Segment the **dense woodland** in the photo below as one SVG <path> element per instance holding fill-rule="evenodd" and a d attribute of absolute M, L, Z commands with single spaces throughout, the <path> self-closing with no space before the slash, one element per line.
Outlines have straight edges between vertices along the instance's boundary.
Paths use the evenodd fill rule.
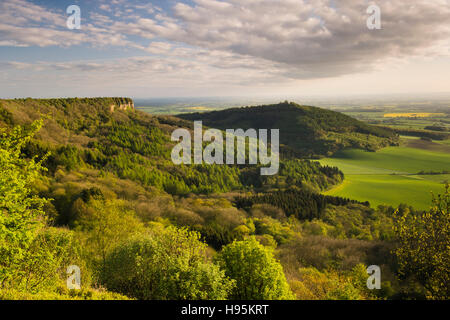
<path fill-rule="evenodd" d="M 236 197 L 236 204 L 238 208 L 250 208 L 256 204 L 269 204 L 279 208 L 300 220 L 307 220 L 322 219 L 327 205 L 345 206 L 350 203 L 358 203 L 357 201 L 338 197 L 326 196 L 316 193 L 303 190 L 290 189 L 285 191 L 280 191 L 272 193 L 267 193 L 260 195 L 256 195 L 248 197 Z M 369 206 L 367 201 L 364 205 Z"/>
<path fill-rule="evenodd" d="M 398 144 L 398 138 L 392 129 L 373 126 L 364 123 L 338 112 L 310 106 L 303 106 L 288 101 L 280 104 L 254 107 L 234 108 L 218 111 L 202 113 L 181 114 L 179 117 L 190 120 L 202 120 L 205 125 L 215 128 L 225 129 L 229 128 L 256 129 L 277 129 L 282 128 L 280 135 L 281 152 L 287 157 L 315 158 L 332 155 L 343 148 L 350 147 L 359 148 L 373 151 L 385 146 Z"/>
<path fill-rule="evenodd" d="M 438 131 L 434 129 L 435 127 L 431 128 L 431 130 L 428 126 L 428 130 L 412 129 L 395 129 L 395 130 L 398 134 L 408 136 L 412 136 L 431 139 L 434 140 L 446 140 L 450 138 L 450 134 L 439 130 Z"/>
<path fill-rule="evenodd" d="M 323 167 L 317 162 L 296 158 L 292 155 L 319 156 L 350 146 L 373 150 L 396 142 L 396 136 L 390 131 L 367 125 L 338 113 L 287 103 L 274 106 L 247 108 L 201 115 L 206 125 L 221 128 L 273 128 L 278 124 L 289 133 L 281 138 L 288 151 L 282 154 L 279 173 L 274 176 L 260 177 L 258 166 L 216 165 L 175 166 L 170 159 L 170 133 L 178 127 L 193 129 L 190 119 L 165 116 L 153 116 L 133 109 L 131 99 L 122 98 L 28 100 L 0 100 L 0 268 L 0 299 L 394 299 L 399 298 L 440 299 L 449 297 L 448 281 L 449 251 L 449 191 L 435 199 L 429 212 L 419 212 L 408 206 L 371 208 L 369 204 L 335 197 L 322 196 L 320 192 L 342 182 L 345 177 L 337 168 Z M 382 290 L 368 290 L 366 267 L 372 264 L 381 265 L 383 272 Z M 76 265 L 81 268 L 82 290 L 69 290 L 66 286 L 66 267 Z"/>

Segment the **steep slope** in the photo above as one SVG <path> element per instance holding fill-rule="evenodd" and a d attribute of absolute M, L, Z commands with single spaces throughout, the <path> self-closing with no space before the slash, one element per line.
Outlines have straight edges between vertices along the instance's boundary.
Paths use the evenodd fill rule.
<path fill-rule="evenodd" d="M 226 110 L 201 113 L 195 113 L 178 115 L 179 118 L 190 120 L 202 120 L 206 126 L 222 129 L 234 129 L 238 128 L 247 129 L 251 128 L 258 129 L 280 129 L 280 143 L 284 145 L 282 151 L 284 155 L 312 158 L 331 155 L 340 150 L 347 147 L 358 148 L 374 151 L 382 147 L 398 144 L 398 138 L 393 131 L 372 126 L 340 113 L 315 107 L 298 105 L 294 103 L 285 102 L 279 104 L 262 106 L 226 109 Z"/>

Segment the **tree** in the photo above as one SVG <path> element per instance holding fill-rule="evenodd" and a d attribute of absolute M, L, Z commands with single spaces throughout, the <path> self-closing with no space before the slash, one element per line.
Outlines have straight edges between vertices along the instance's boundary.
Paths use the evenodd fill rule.
<path fill-rule="evenodd" d="M 46 223 L 47 217 L 42 209 L 50 201 L 33 194 L 32 186 L 38 178 L 43 170 L 42 163 L 50 154 L 45 155 L 41 160 L 23 158 L 21 152 L 30 141 L 34 135 L 42 126 L 42 121 L 35 121 L 28 130 L 18 126 L 9 131 L 2 129 L 0 133 L 0 196 L 0 289 L 9 289 L 34 293 L 54 287 L 61 280 L 60 276 L 64 274 L 68 265 L 75 263 L 84 268 L 78 256 L 79 248 L 70 230 L 49 228 Z M 88 278 L 87 272 L 83 268 L 84 279 Z"/>
<path fill-rule="evenodd" d="M 43 121 L 35 121 L 28 130 L 18 126 L 10 130 L 0 129 L 0 248 L 0 287 L 12 286 L 15 281 L 24 277 L 26 271 L 25 264 L 39 263 L 31 260 L 31 256 L 27 254 L 39 232 L 45 225 L 45 216 L 42 208 L 49 201 L 32 194 L 32 186 L 43 169 L 42 162 L 35 159 L 25 159 L 21 157 L 21 151 L 34 134 L 42 127 Z"/>
<path fill-rule="evenodd" d="M 226 299 L 234 284 L 217 265 L 207 260 L 206 255 L 207 245 L 200 241 L 199 233 L 191 231 L 170 227 L 166 229 L 159 230 L 151 235 L 124 242 L 109 254 L 106 260 L 106 265 L 102 274 L 102 282 L 109 290 L 121 293 L 134 298 L 148 300 L 193 300 L 212 299 L 217 300 Z"/>
<path fill-rule="evenodd" d="M 394 252 L 397 257 L 399 264 L 399 273 L 401 278 L 414 277 L 426 290 L 430 299 L 450 299 L 450 293 L 450 198 L 449 185 L 446 185 L 444 194 L 433 198 L 432 205 L 429 211 L 418 215 L 413 215 L 407 210 L 402 214 L 396 212 L 396 221 L 395 230 L 398 240 L 399 246 Z"/>
<path fill-rule="evenodd" d="M 26 253 L 27 262 L 23 264 L 23 276 L 14 283 L 14 288 L 28 292 L 33 292 L 52 291 L 60 284 L 62 279 L 66 279 L 67 275 L 66 272 L 68 265 L 76 265 L 81 268 L 82 282 L 83 289 L 90 285 L 90 273 L 86 268 L 85 263 L 81 260 L 80 255 L 81 248 L 79 242 L 76 240 L 72 231 L 62 228 L 58 228 L 46 227 L 41 230 Z"/>
<path fill-rule="evenodd" d="M 108 253 L 121 242 L 144 230 L 144 226 L 135 215 L 133 211 L 127 208 L 124 201 L 120 200 L 103 200 L 93 198 L 86 204 L 80 199 L 76 200 L 77 216 L 75 223 L 75 229 L 82 232 L 82 237 L 86 249 L 90 257 L 99 257 L 104 266 Z"/>
<path fill-rule="evenodd" d="M 363 294 L 364 288 L 359 280 L 352 274 L 351 276 L 337 273 L 338 272 L 332 270 L 322 272 L 313 267 L 301 268 L 298 271 L 300 280 L 294 280 L 291 284 L 293 290 L 299 300 L 359 300 L 365 298 Z M 356 266 L 352 273 L 359 275 Z M 366 278 L 364 278 L 364 286 Z M 366 275 L 364 268 L 364 274 Z"/>
<path fill-rule="evenodd" d="M 225 270 L 225 274 L 236 281 L 236 285 L 230 298 L 240 300 L 277 300 L 292 299 L 293 295 L 286 280 L 281 264 L 273 257 L 273 250 L 260 244 L 253 236 L 243 241 L 236 241 L 224 247 L 218 256 L 217 260 L 221 267 Z"/>

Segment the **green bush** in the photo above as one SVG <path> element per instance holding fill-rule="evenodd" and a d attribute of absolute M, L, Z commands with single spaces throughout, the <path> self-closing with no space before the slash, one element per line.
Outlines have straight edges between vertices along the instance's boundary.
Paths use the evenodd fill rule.
<path fill-rule="evenodd" d="M 363 298 L 364 290 L 360 290 L 358 286 L 353 282 L 357 281 L 351 276 L 347 276 L 339 274 L 334 271 L 322 272 L 314 268 L 299 268 L 299 280 L 295 280 L 291 282 L 291 286 L 296 295 L 297 299 L 302 300 L 359 300 Z"/>
<path fill-rule="evenodd" d="M 226 275 L 237 282 L 232 294 L 230 298 L 238 300 L 277 300 L 292 299 L 293 295 L 286 280 L 281 264 L 274 258 L 272 248 L 262 246 L 253 236 L 243 241 L 236 241 L 224 247 L 218 256 L 217 261 L 225 271 Z"/>
<path fill-rule="evenodd" d="M 407 211 L 403 213 L 396 212 L 395 217 L 395 230 L 398 246 L 394 251 L 399 263 L 399 275 L 402 280 L 412 277 L 416 279 L 427 291 L 427 298 L 434 299 L 448 300 L 450 297 L 450 223 L 450 187 L 447 183 L 444 193 L 433 198 L 432 205 L 428 212 L 424 212 L 418 215 L 413 215 Z"/>
<path fill-rule="evenodd" d="M 75 230 L 79 231 L 79 236 L 83 244 L 84 250 L 89 257 L 90 262 L 95 264 L 99 262 L 104 265 L 108 253 L 122 241 L 128 239 L 144 230 L 143 223 L 135 216 L 135 212 L 126 207 L 126 202 L 122 200 L 100 200 L 92 199 L 86 204 L 82 201 L 78 203 L 77 212 L 77 219 L 75 222 Z"/>
<path fill-rule="evenodd" d="M 25 267 L 40 262 L 31 260 L 29 253 L 36 237 L 45 225 L 43 208 L 47 201 L 32 194 L 31 188 L 39 176 L 42 169 L 41 163 L 34 160 L 21 159 L 21 152 L 24 146 L 41 127 L 43 122 L 39 121 L 32 124 L 30 131 L 18 126 L 9 131 L 0 128 L 0 238 L 0 288 L 9 286 L 27 276 Z"/>
<path fill-rule="evenodd" d="M 121 293 L 134 298 L 149 300 L 226 299 L 233 285 L 233 281 L 226 278 L 224 272 L 216 265 L 206 259 L 206 245 L 199 241 L 199 233 L 171 227 L 143 238 L 127 241 L 114 250 L 106 259 L 106 266 L 102 274 L 102 282 L 109 290 Z"/>
<path fill-rule="evenodd" d="M 65 280 L 67 276 L 66 271 L 67 267 L 71 265 L 75 265 L 79 266 L 81 270 L 83 287 L 88 287 L 90 284 L 90 274 L 80 256 L 81 247 L 74 236 L 74 232 L 66 229 L 49 227 L 42 230 L 37 236 L 27 251 L 26 255 L 27 259 L 23 266 L 22 272 L 17 274 L 16 280 L 12 283 L 14 288 L 34 293 L 42 291 L 54 289 L 60 282 Z"/>

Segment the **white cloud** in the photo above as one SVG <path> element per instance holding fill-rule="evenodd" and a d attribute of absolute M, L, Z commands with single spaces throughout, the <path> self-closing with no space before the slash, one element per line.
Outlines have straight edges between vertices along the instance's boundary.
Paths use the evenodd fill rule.
<path fill-rule="evenodd" d="M 8 47 L 27 47 L 30 45 L 18 43 L 17 41 L 13 40 L 0 40 L 0 48 L 1 46 Z"/>
<path fill-rule="evenodd" d="M 264 84 L 276 82 L 282 84 L 285 80 L 277 66 L 271 62 L 261 61 L 259 63 L 250 57 L 239 59 L 231 53 L 168 45 L 161 43 L 154 43 L 148 50 L 159 52 L 162 56 L 144 56 L 116 59 L 62 62 L 37 62 L 33 63 L 11 62 L 3 66 L 4 72 L 8 74 L 13 78 L 20 71 L 26 71 L 27 81 L 36 81 L 45 77 L 58 84 L 65 83 L 69 84 L 82 83 L 87 86 L 99 87 L 112 86 L 118 87 L 135 85 L 140 86 L 145 85 L 153 88 L 170 87 L 190 87 L 205 88 L 215 85 L 239 86 Z"/>
<path fill-rule="evenodd" d="M 112 10 L 110 6 L 106 4 L 103 4 L 99 6 L 99 10 L 100 9 L 104 11 L 111 12 Z"/>
<path fill-rule="evenodd" d="M 328 0 L 282 0 L 278 1 L 262 0 L 241 1 L 237 0 L 220 1 L 210 0 L 194 0 L 195 5 L 191 6 L 181 3 L 177 4 L 174 9 L 177 18 L 184 31 L 180 36 L 175 35 L 170 38 L 204 48 L 222 50 L 255 57 L 289 65 L 291 76 L 301 78 L 329 77 L 357 72 L 371 68 L 380 61 L 385 59 L 406 57 L 419 54 L 429 53 L 440 45 L 439 53 L 448 54 L 450 34 L 450 9 L 449 2 L 444 0 L 407 0 L 395 1 L 381 0 L 376 3 L 381 7 L 383 29 L 370 31 L 366 27 L 368 2 L 357 0 L 336 1 L 336 7 L 331 6 Z"/>
<path fill-rule="evenodd" d="M 193 86 L 228 84 L 238 85 L 275 83 L 279 84 L 298 79 L 316 79 L 348 75 L 380 69 L 386 62 L 399 61 L 415 56 L 449 55 L 450 23 L 450 6 L 448 0 L 378 0 L 382 15 L 382 30 L 368 30 L 366 25 L 368 1 L 354 0 L 331 1 L 323 0 L 193 0 L 193 4 L 178 3 L 173 6 L 172 15 L 151 3 L 137 5 L 123 0 L 104 1 L 98 6 L 99 10 L 87 13 L 80 32 L 66 29 L 66 13 L 45 8 L 24 0 L 2 0 L 0 4 L 0 46 L 56 46 L 65 47 L 84 44 L 95 47 L 114 47 L 137 50 L 136 57 L 101 61 L 74 61 L 67 63 L 38 62 L 27 64 L 12 62 L 8 65 L 9 71 L 26 69 L 31 72 L 26 79 L 42 76 L 41 72 L 49 72 L 56 79 L 65 79 L 71 72 L 82 81 L 96 83 L 102 82 L 128 84 L 143 81 L 154 86 L 189 84 Z"/>

